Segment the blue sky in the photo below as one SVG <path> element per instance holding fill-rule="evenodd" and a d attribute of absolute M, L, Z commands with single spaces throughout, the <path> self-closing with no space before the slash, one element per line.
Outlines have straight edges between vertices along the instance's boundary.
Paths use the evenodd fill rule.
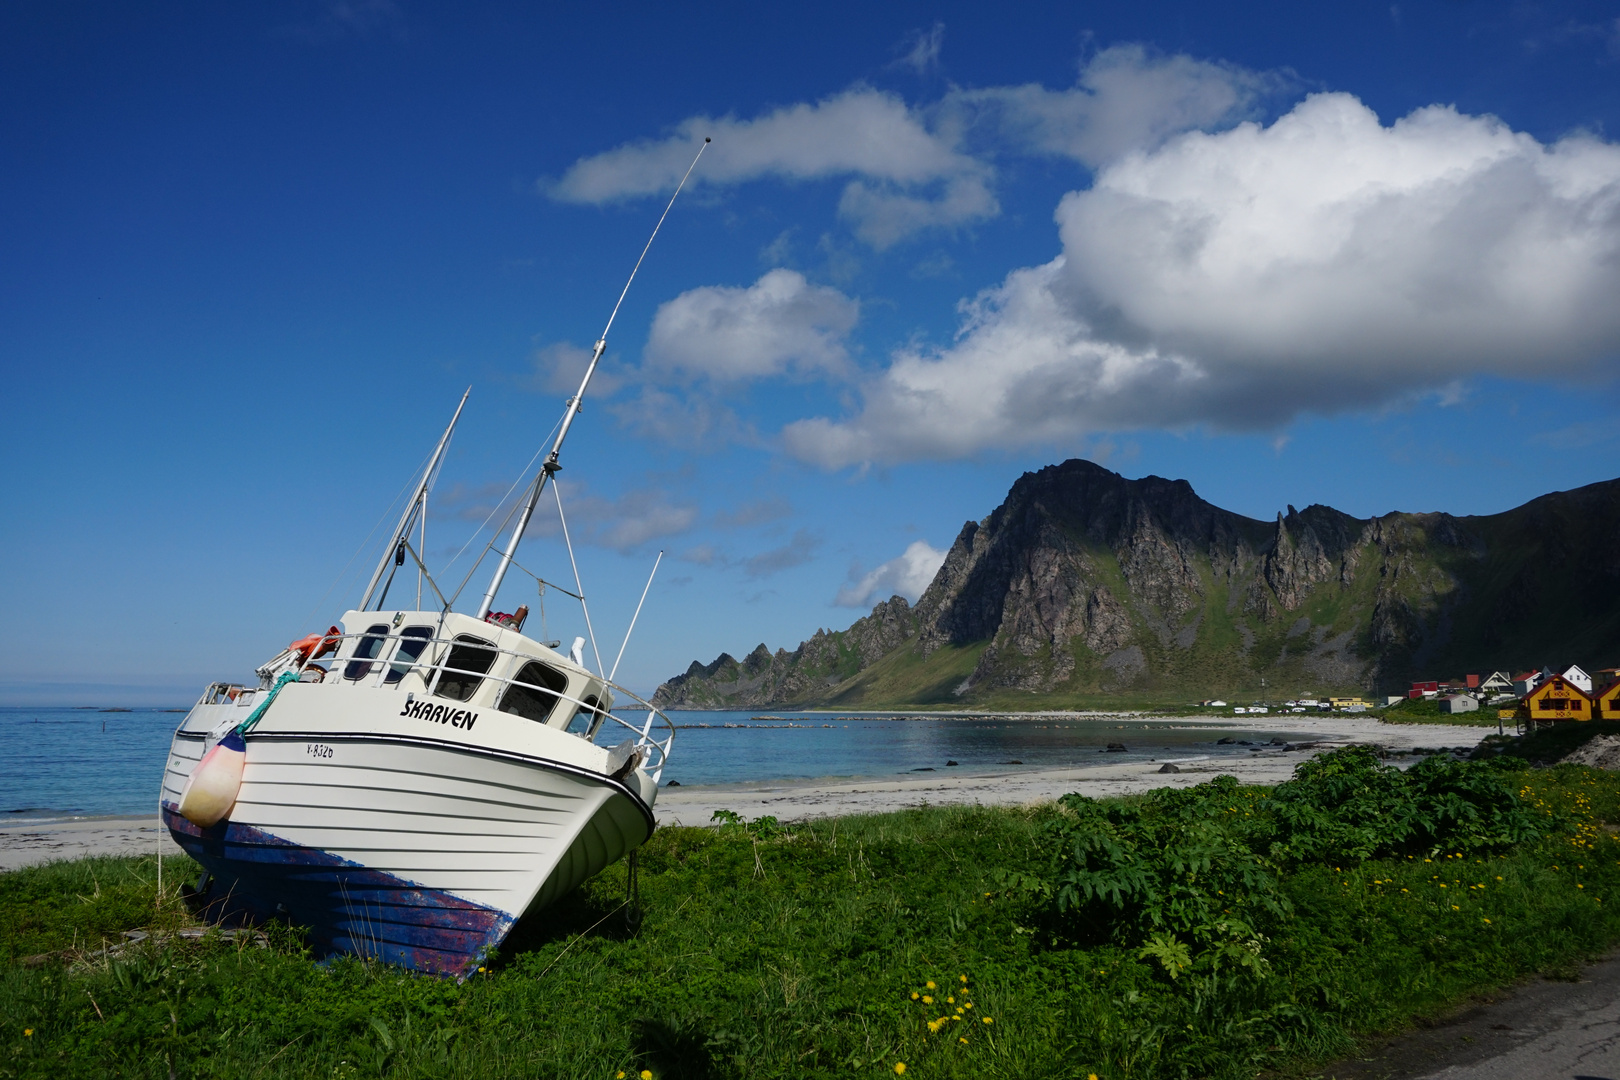
<path fill-rule="evenodd" d="M 210 678 L 236 678 L 354 602 L 381 544 L 373 530 L 470 385 L 473 393 L 432 501 L 429 560 L 454 585 L 488 538 L 478 527 L 543 440 L 674 182 L 704 134 L 715 138 L 641 273 L 609 340 L 608 359 L 564 454 L 563 491 L 603 652 L 615 652 L 657 550 L 668 551 L 621 673 L 642 691 L 716 652 L 791 645 L 897 590 L 914 594 L 965 521 L 987 515 L 1021 471 L 1083 455 L 1126 474 L 1185 477 L 1206 499 L 1256 518 L 1319 501 L 1362 516 L 1397 509 L 1484 513 L 1620 474 L 1620 10 L 1613 4 L 1086 5 L 542 6 L 310 0 L 302 3 L 8 4 L 0 14 L 0 436 L 5 453 L 0 703 L 184 703 Z M 520 559 L 554 581 L 572 580 L 552 520 L 541 515 Z M 554 594 L 546 609 L 553 637 L 583 631 Z M 534 602 L 534 584 L 514 574 L 497 607 Z M 463 594 L 474 607 L 489 561 Z"/>

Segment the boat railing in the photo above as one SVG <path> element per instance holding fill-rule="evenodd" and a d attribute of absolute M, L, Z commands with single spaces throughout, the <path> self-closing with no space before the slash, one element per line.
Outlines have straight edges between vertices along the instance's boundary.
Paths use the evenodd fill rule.
<path fill-rule="evenodd" d="M 240 684 L 221 682 L 216 682 L 209 685 L 197 703 L 201 705 L 233 705 L 251 701 L 257 692 L 253 689 Z"/>
<path fill-rule="evenodd" d="M 498 710 L 511 687 L 554 700 L 543 723 L 563 709 L 571 719 L 581 714 L 593 717 L 585 731 L 570 733 L 597 744 L 603 731 L 610 731 L 609 722 L 633 735 L 633 747 L 640 755 L 640 766 L 657 782 L 661 777 L 675 733 L 674 724 L 663 712 L 633 692 L 596 675 L 590 677 L 611 692 L 614 704 L 605 710 L 594 698 L 580 699 L 553 687 L 520 680 L 515 676 L 530 662 L 548 663 L 544 657 L 468 639 L 468 634 L 428 637 L 391 630 L 387 633 L 365 632 L 325 636 L 318 655 L 300 660 L 297 654 L 288 653 L 282 670 L 302 665 L 301 681 L 348 687 L 400 687 L 408 676 L 416 676 L 425 695 L 449 701 L 469 701 L 488 684 L 497 688 L 493 697 Z M 647 714 L 638 722 L 616 714 L 618 709 Z M 243 688 L 215 683 L 204 696 L 206 702 L 219 686 L 242 692 Z M 549 665 L 564 676 L 568 671 Z"/>

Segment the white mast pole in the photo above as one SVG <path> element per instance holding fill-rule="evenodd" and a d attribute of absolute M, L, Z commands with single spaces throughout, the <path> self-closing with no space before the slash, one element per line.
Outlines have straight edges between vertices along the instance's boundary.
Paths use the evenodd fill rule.
<path fill-rule="evenodd" d="M 592 356 L 576 395 L 568 400 L 567 407 L 553 446 L 531 486 L 522 512 L 513 530 L 481 603 L 477 617 L 483 620 L 489 613 L 497 593 L 546 484 L 560 468 L 559 459 L 560 450 L 575 418 L 579 413 L 585 393 L 606 347 L 606 339 L 622 303 L 660 228 L 711 139 L 706 137 L 654 228 L 624 287 L 601 335 L 594 345 Z"/>
<path fill-rule="evenodd" d="M 399 522 L 367 587 L 358 609 L 364 610 L 368 607 L 376 587 L 402 539 L 408 535 L 413 515 L 421 503 L 425 511 L 425 496 L 470 393 L 470 386 L 465 392 L 447 428 L 435 449 L 421 480 L 406 507 Z"/>

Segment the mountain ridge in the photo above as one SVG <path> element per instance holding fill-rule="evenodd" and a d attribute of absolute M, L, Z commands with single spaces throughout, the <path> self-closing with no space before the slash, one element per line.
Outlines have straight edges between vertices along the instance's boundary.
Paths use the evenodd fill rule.
<path fill-rule="evenodd" d="M 1226 696 L 1286 687 L 1286 692 L 1399 691 L 1418 675 L 1447 678 L 1464 670 L 1535 666 L 1552 660 L 1602 666 L 1620 661 L 1620 479 L 1544 495 L 1497 515 L 1393 512 L 1364 520 L 1317 503 L 1264 522 L 1225 510 L 1200 498 L 1187 481 L 1148 476 L 1134 481 L 1078 458 L 1021 475 L 989 517 L 964 524 L 934 578 L 914 607 L 898 596 L 883 602 L 844 631 L 820 630 L 794 650 L 757 648 L 740 662 L 725 654 L 660 685 L 653 702 L 671 708 L 818 706 L 1054 706 L 1118 700 Z"/>

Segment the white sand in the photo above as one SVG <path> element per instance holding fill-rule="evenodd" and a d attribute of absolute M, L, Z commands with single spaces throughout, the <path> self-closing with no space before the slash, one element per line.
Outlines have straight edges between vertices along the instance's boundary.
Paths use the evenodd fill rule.
<path fill-rule="evenodd" d="M 154 815 L 144 817 L 103 817 L 31 822 L 0 827 L 0 871 L 46 862 L 95 855 L 151 855 L 160 852 L 166 856 L 184 855 Z"/>
<path fill-rule="evenodd" d="M 1316 749 L 1287 751 L 1273 747 L 1239 756 L 1162 757 L 1155 763 L 1081 764 L 1066 768 L 1005 767 L 992 771 L 946 770 L 930 774 L 909 773 L 889 778 L 798 780 L 763 783 L 667 787 L 660 790 L 655 812 L 659 824 L 707 825 L 715 809 L 730 809 L 749 818 L 772 814 L 783 821 L 859 813 L 879 813 L 923 805 L 973 804 L 1020 805 L 1052 800 L 1072 791 L 1096 797 L 1197 784 L 1220 774 L 1231 774 L 1246 784 L 1276 784 L 1288 779 L 1296 765 L 1324 748 L 1359 743 L 1395 748 L 1473 746 L 1493 729 L 1470 726 L 1385 724 L 1375 719 L 1350 716 L 1307 717 L 1284 714 L 1265 718 L 1277 728 L 1320 744 Z M 88 818 L 0 825 L 0 871 L 56 860 L 92 855 L 183 854 L 154 817 Z M 1132 717 L 1120 717 L 1128 723 L 1256 730 L 1255 720 Z M 1182 771 L 1171 775 L 1157 772 L 1165 761 L 1177 764 Z"/>

